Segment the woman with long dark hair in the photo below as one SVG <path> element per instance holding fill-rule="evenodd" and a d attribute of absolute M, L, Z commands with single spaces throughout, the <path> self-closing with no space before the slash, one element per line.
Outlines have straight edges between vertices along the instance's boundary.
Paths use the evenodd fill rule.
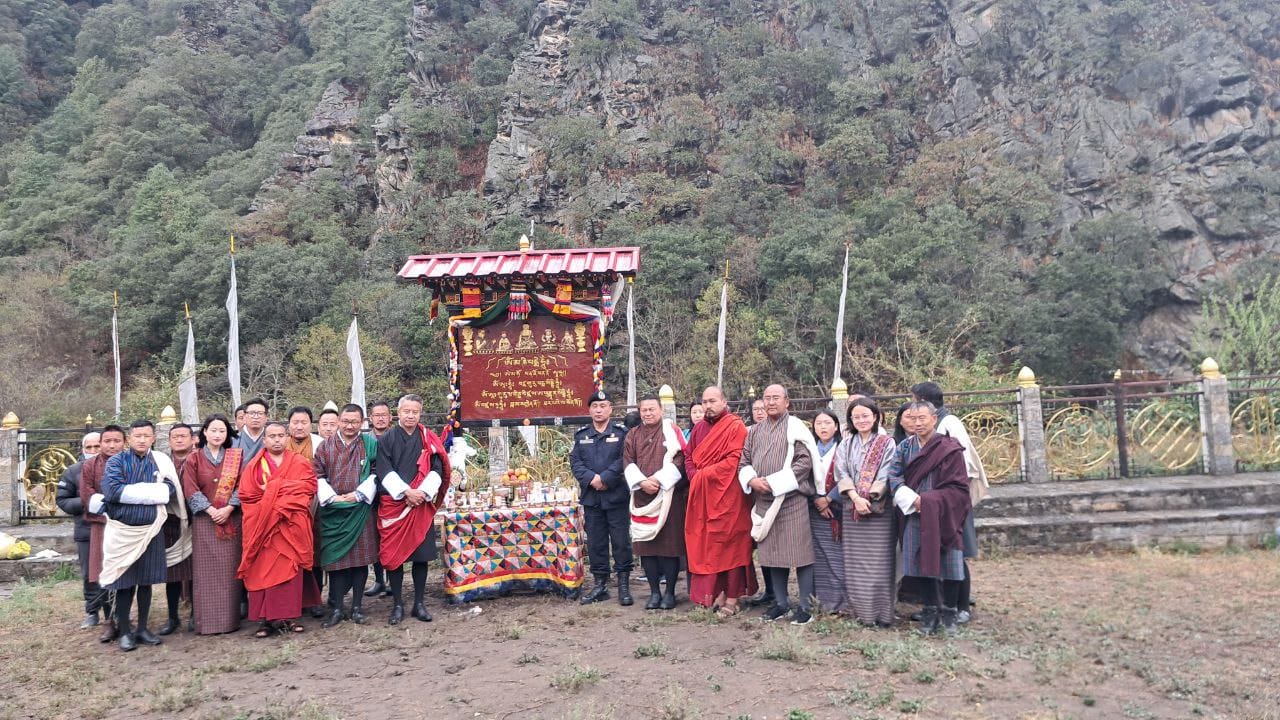
<path fill-rule="evenodd" d="M 894 439 L 882 431 L 883 413 L 873 400 L 864 397 L 853 401 L 848 405 L 847 420 L 850 433 L 837 448 L 834 468 L 839 492 L 843 497 L 841 524 L 845 587 L 846 611 L 862 623 L 889 627 L 894 619 L 895 563 L 896 536 L 892 508 L 888 504 L 887 480 L 895 449 Z"/>
<path fill-rule="evenodd" d="M 237 434 L 232 425 L 223 414 L 213 414 L 206 419 L 199 431 L 197 449 L 187 460 L 182 471 L 183 492 L 192 515 L 193 566 L 193 606 L 197 634 L 214 634 L 232 632 L 239 628 L 240 614 L 241 584 L 236 575 L 241 558 L 241 519 L 237 492 L 242 450 L 230 447 Z"/>

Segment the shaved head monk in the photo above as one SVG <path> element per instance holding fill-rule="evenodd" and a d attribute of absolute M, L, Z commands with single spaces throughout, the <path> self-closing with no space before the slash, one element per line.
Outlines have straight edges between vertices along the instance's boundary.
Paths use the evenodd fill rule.
<path fill-rule="evenodd" d="M 691 584 L 691 599 L 702 606 L 716 608 L 722 616 L 731 616 L 739 612 L 738 598 L 754 594 L 757 588 L 752 560 L 752 546 L 749 496 L 744 494 L 738 481 L 738 468 L 747 430 L 741 419 L 729 411 L 723 391 L 713 385 L 702 393 L 703 418 L 691 431 L 685 454 L 685 469 L 690 484 L 685 526 L 686 547 Z"/>

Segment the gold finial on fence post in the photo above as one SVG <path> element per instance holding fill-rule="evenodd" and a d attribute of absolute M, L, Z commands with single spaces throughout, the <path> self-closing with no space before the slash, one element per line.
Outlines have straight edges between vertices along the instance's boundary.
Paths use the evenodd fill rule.
<path fill-rule="evenodd" d="M 177 423 L 177 416 L 174 408 L 170 405 L 166 405 L 162 410 L 159 420 L 160 424 L 167 424 L 171 425 Z"/>
<path fill-rule="evenodd" d="M 1218 362 L 1211 357 L 1206 357 L 1201 364 L 1200 369 L 1202 377 L 1206 379 L 1218 379 L 1223 377 Z"/>
<path fill-rule="evenodd" d="M 1021 388 L 1032 387 L 1037 387 L 1037 379 L 1032 369 L 1027 366 L 1023 366 L 1017 376 L 1017 386 Z"/>
<path fill-rule="evenodd" d="M 84 421 L 86 428 L 93 428 L 93 418 L 91 414 L 87 414 Z"/>
<path fill-rule="evenodd" d="M 15 412 L 9 411 L 11 412 L 6 413 L 1 422 L 0 420 L 0 429 L 11 430 L 17 429 L 21 427 L 20 419 Z"/>
<path fill-rule="evenodd" d="M 837 377 L 832 383 L 831 388 L 832 400 L 847 400 L 849 396 L 848 390 L 848 386 L 842 378 Z"/>

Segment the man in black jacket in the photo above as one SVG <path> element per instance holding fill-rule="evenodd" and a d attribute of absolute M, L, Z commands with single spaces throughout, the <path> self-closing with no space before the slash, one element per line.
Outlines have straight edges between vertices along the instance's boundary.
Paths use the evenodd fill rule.
<path fill-rule="evenodd" d="M 623 425 L 610 422 L 612 404 L 604 391 L 599 391 L 588 397 L 588 408 L 592 423 L 577 430 L 570 456 L 571 469 L 580 487 L 580 500 L 584 511 L 590 567 L 596 584 L 581 598 L 582 605 L 608 599 L 609 552 L 612 545 L 614 568 L 618 578 L 619 603 L 627 607 L 634 602 L 629 588 L 629 578 L 633 563 L 630 535 L 630 492 L 623 476 L 622 452 L 627 430 Z"/>
<path fill-rule="evenodd" d="M 56 493 L 56 503 L 61 510 L 74 518 L 74 538 L 76 545 L 82 579 L 85 616 L 80 628 L 87 629 L 98 625 L 104 593 L 97 584 L 89 581 L 89 529 L 84 520 L 84 508 L 79 494 L 81 474 L 84 462 L 98 454 L 100 435 L 96 432 L 89 432 L 82 439 L 82 451 L 77 462 L 68 467 L 61 476 Z"/>

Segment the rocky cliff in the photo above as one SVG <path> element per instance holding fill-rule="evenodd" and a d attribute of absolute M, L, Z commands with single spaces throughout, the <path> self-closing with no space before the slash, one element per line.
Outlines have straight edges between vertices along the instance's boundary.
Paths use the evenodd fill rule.
<path fill-rule="evenodd" d="M 585 0 L 539 0 L 534 6 L 485 0 L 460 18 L 453 4 L 418 1 L 408 22 L 410 95 L 358 129 L 358 93 L 339 82 L 330 85 L 295 148 L 259 196 L 302 184 L 317 167 L 332 167 L 335 148 L 351 148 L 356 161 L 344 164 L 348 182 L 371 185 L 372 205 L 388 223 L 407 211 L 424 181 L 414 164 L 425 136 L 405 123 L 406 101 L 417 109 L 444 108 L 469 119 L 484 165 L 465 170 L 447 191 L 480 194 L 488 227 L 515 217 L 587 243 L 598 241 L 614 219 L 661 223 L 706 211 L 707 190 L 733 171 L 745 151 L 728 149 L 752 132 L 751 97 L 737 98 L 715 76 L 726 68 L 706 68 L 710 53 L 690 26 L 751 22 L 766 41 L 835 66 L 833 77 L 882 81 L 876 70 L 906 58 L 922 107 L 891 151 L 908 159 L 923 146 L 951 139 L 978 138 L 1008 164 L 1039 176 L 1054 193 L 1047 243 L 1012 250 L 1030 268 L 1052 256 L 1053 241 L 1083 220 L 1120 212 L 1135 215 L 1159 236 L 1161 252 L 1150 266 L 1169 278 L 1127 342 L 1136 362 L 1160 370 L 1183 366 L 1204 290 L 1243 263 L 1280 250 L 1280 149 L 1275 140 L 1280 101 L 1280 9 L 1261 2 L 1142 4 L 938 0 L 924 5 L 900 0 L 604 3 Z M 785 132 L 764 181 L 793 196 L 827 179 L 816 171 L 820 138 Z M 461 42 L 485 14 L 519 23 L 503 54 Z M 797 66 L 765 80 L 764 90 L 786 96 L 807 79 L 808 68 Z M 477 58 L 485 52 L 510 66 L 505 79 L 480 81 Z M 895 88 L 884 83 L 867 105 L 885 104 Z M 491 101 L 478 111 L 474 93 L 489 88 Z M 352 143 L 361 133 L 373 142 Z"/>

